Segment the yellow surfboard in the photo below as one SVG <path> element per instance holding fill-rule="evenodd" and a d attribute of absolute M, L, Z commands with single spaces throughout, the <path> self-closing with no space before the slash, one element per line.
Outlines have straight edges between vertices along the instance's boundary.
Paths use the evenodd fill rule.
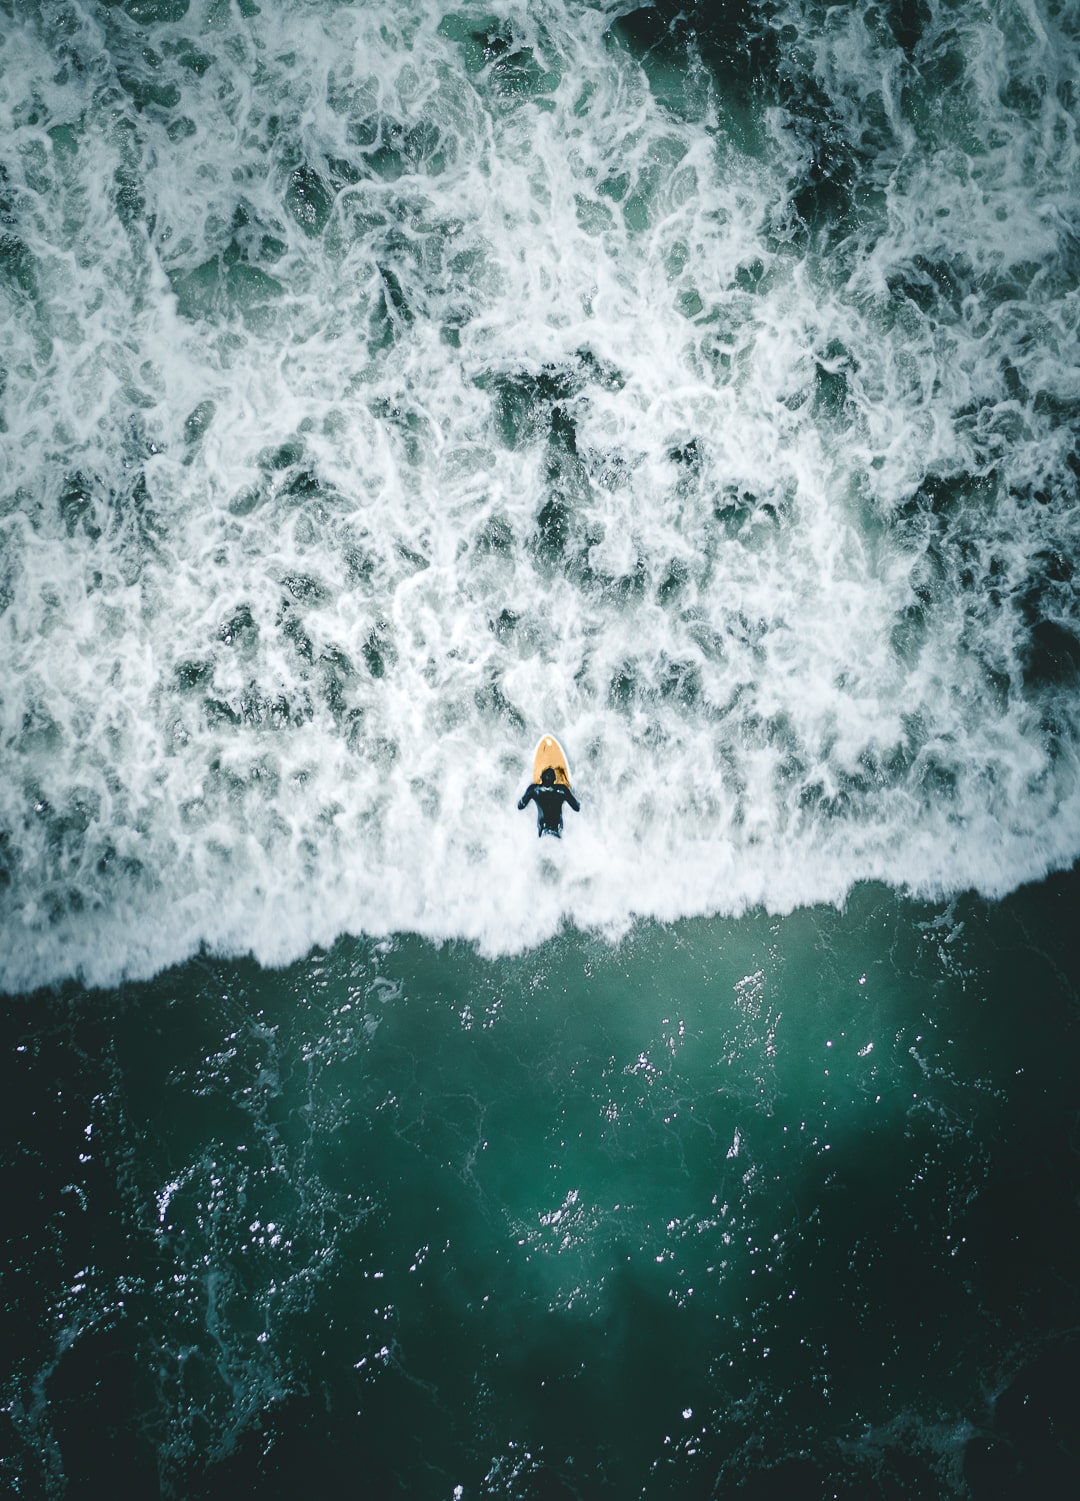
<path fill-rule="evenodd" d="M 571 785 L 568 761 L 563 749 L 557 740 L 551 735 L 543 735 L 539 741 L 534 755 L 532 779 L 533 783 L 539 783 L 544 769 L 550 767 L 555 770 L 555 779 L 557 784 Z"/>

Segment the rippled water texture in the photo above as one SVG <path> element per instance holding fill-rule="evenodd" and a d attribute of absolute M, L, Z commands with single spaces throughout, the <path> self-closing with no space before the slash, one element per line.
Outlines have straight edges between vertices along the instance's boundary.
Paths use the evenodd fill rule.
<path fill-rule="evenodd" d="M 0 1473 L 16 1496 L 81 1496 L 121 1470 L 131 1494 L 224 1500 L 237 1494 L 516 1499 L 611 1497 L 1004 1501 L 1067 1495 L 1075 1464 L 1078 1190 L 1076 876 L 990 906 L 968 899 L 947 910 L 898 905 L 886 891 L 862 889 L 847 911 L 641 927 L 621 946 L 567 935 L 520 959 L 483 960 L 462 944 L 438 951 L 414 938 L 371 947 L 350 941 L 274 976 L 247 964 L 199 963 L 120 992 L 42 997 L 19 1014 L 2 1066 L 6 1257 Z"/>
<path fill-rule="evenodd" d="M 1075 1487 L 1080 1170 L 1077 1160 L 1080 632 L 1077 616 L 1080 8 L 1075 0 L 951 0 L 466 4 L 440 0 L 0 0 L 0 1205 L 0 1488 L 23 1501 L 78 1501 L 106 1490 L 187 1501 L 370 1495 L 425 1500 L 1050 1501 Z M 582 805 L 557 843 L 515 809 L 542 731 L 563 741 Z"/>
<path fill-rule="evenodd" d="M 145 975 L 206 945 L 281 963 L 344 931 L 475 938 L 489 954 L 518 950 L 572 922 L 617 933 L 630 920 L 839 900 L 860 879 L 941 897 L 973 886 L 993 896 L 1073 861 L 1080 845 L 1076 760 L 1077 70 L 1076 4 L 722 5 L 697 13 L 552 1 L 525 7 L 129 0 L 123 4 L 7 4 L 0 47 L 3 482 L 0 491 L 0 916 L 0 985 Z M 551 865 L 526 841 L 514 805 L 542 730 L 564 740 L 586 810 Z"/>

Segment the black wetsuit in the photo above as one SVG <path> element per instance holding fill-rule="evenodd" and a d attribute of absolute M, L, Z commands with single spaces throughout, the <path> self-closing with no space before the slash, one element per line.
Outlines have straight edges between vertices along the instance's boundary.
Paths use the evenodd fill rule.
<path fill-rule="evenodd" d="M 565 784 L 556 783 L 552 785 L 533 783 L 527 789 L 518 804 L 519 810 L 523 810 L 531 800 L 537 803 L 538 837 L 547 832 L 557 837 L 561 837 L 563 804 L 567 803 L 575 812 L 580 811 L 580 805 L 572 790 Z"/>

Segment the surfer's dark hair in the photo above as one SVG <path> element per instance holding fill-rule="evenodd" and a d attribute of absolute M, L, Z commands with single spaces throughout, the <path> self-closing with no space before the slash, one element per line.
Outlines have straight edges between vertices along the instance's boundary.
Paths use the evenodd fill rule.
<path fill-rule="evenodd" d="M 545 767 L 541 773 L 540 781 L 546 785 L 554 783 L 556 777 L 554 767 Z"/>

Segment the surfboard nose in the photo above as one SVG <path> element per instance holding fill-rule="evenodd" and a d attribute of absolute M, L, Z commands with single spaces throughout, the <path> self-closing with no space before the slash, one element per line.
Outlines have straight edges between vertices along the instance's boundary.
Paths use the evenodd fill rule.
<path fill-rule="evenodd" d="M 543 769 L 550 767 L 555 771 L 556 781 L 570 786 L 569 768 L 565 752 L 558 741 L 553 735 L 544 734 L 538 743 L 534 754 L 532 780 L 539 783 Z"/>

